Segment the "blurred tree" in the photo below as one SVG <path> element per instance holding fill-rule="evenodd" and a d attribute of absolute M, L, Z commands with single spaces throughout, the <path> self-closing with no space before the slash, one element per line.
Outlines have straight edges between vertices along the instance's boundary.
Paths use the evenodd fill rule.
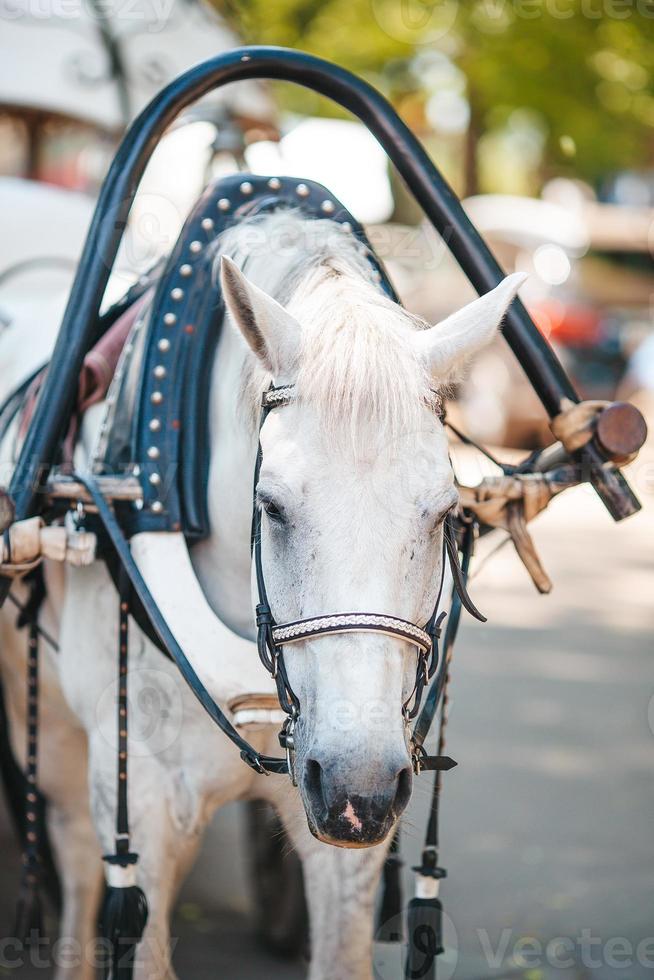
<path fill-rule="evenodd" d="M 610 171 L 652 164 L 654 112 L 654 0 L 442 0 L 223 0 L 214 0 L 249 42 L 290 45 L 333 59 L 370 79 L 390 96 L 412 127 L 423 134 L 438 127 L 438 111 L 429 119 L 428 100 L 440 84 L 429 68 L 425 53 L 441 52 L 464 72 L 466 96 L 470 106 L 465 160 L 468 193 L 477 189 L 479 138 L 508 129 L 517 112 L 528 110 L 542 132 L 542 163 L 538 180 L 557 174 L 574 174 L 595 183 Z M 303 111 L 334 112 L 298 89 L 283 94 L 287 107 Z"/>
<path fill-rule="evenodd" d="M 609 171 L 652 164 L 654 109 L 654 4 L 648 5 L 624 0 L 516 0 L 512 4 L 491 0 L 479 0 L 468 7 L 458 58 L 468 80 L 468 95 L 485 130 L 503 127 L 517 110 L 527 108 L 538 114 L 544 125 L 544 177 L 557 173 L 572 173 L 595 182 Z"/>

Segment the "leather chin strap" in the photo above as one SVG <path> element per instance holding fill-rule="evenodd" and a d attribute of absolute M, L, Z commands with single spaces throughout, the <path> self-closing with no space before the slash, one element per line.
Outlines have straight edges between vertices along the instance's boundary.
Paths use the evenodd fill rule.
<path fill-rule="evenodd" d="M 439 643 L 444 612 L 438 615 L 445 575 L 445 556 L 449 559 L 455 590 L 467 611 L 482 622 L 486 621 L 468 595 L 458 559 L 458 550 L 453 526 L 448 514 L 443 525 L 443 556 L 439 589 L 432 613 L 424 627 L 391 615 L 362 612 L 352 612 L 323 615 L 281 624 L 276 623 L 268 599 L 262 562 L 261 519 L 262 508 L 257 504 L 256 493 L 262 462 L 261 442 L 259 438 L 254 477 L 251 547 L 255 568 L 258 597 L 256 609 L 257 643 L 260 659 L 276 682 L 280 704 L 288 716 L 280 735 L 280 743 L 286 750 L 289 773 L 295 783 L 293 760 L 295 726 L 300 713 L 300 703 L 289 682 L 283 656 L 284 646 L 317 637 L 354 632 L 372 632 L 402 640 L 416 647 L 417 655 L 416 679 L 412 692 L 401 710 L 407 725 L 418 715 L 425 687 L 436 671 L 439 661 Z M 270 411 L 288 404 L 294 399 L 294 385 L 277 386 L 272 385 L 263 393 L 259 434 Z M 413 761 L 416 772 L 426 769 L 447 769 L 456 764 L 447 757 L 428 757 L 420 743 L 415 743 L 412 738 Z"/>

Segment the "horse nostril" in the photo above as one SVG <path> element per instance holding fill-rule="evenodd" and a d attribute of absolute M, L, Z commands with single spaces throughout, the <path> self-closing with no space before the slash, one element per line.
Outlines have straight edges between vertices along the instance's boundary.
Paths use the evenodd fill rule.
<path fill-rule="evenodd" d="M 410 799 L 412 790 L 412 771 L 410 767 L 405 767 L 399 772 L 396 792 L 393 804 L 393 810 L 398 817 L 405 809 Z"/>
<path fill-rule="evenodd" d="M 326 810 L 326 803 L 322 778 L 322 768 L 319 762 L 314 759 L 310 758 L 305 761 L 304 780 L 304 786 L 307 797 L 310 801 L 315 814 L 320 814 Z"/>

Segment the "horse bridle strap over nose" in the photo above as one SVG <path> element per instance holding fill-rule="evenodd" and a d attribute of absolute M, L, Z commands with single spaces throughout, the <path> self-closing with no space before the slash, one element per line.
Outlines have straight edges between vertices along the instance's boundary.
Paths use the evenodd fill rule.
<path fill-rule="evenodd" d="M 371 632 L 405 640 L 410 643 L 416 645 L 426 654 L 430 652 L 432 645 L 432 638 L 426 631 L 405 620 L 395 617 L 383 615 L 351 613 L 308 618 L 272 628 L 272 638 L 275 646 L 280 647 L 295 642 L 322 635 L 352 632 Z"/>
<path fill-rule="evenodd" d="M 450 559 L 454 585 L 464 607 L 479 620 L 485 621 L 485 617 L 478 611 L 467 593 L 458 560 L 458 553 L 453 530 L 447 517 L 443 528 L 444 542 L 440 584 L 432 613 L 424 627 L 395 616 L 366 612 L 350 612 L 317 616 L 280 624 L 276 623 L 268 600 L 262 563 L 261 520 L 262 507 L 257 502 L 256 494 L 262 462 L 260 437 L 254 476 L 254 497 L 251 544 L 254 562 L 258 594 L 256 613 L 258 651 L 263 664 L 276 681 L 281 706 L 289 716 L 280 735 L 280 742 L 286 750 L 290 773 L 293 777 L 293 733 L 300 710 L 299 700 L 290 686 L 283 658 L 283 648 L 290 644 L 318 637 L 355 632 L 372 632 L 408 642 L 417 649 L 418 657 L 416 679 L 412 692 L 402 708 L 407 723 L 417 716 L 425 686 L 438 667 L 441 624 L 445 614 L 438 615 L 445 575 L 445 555 Z M 295 397 L 294 385 L 271 386 L 263 393 L 259 434 L 271 409 L 288 405 Z M 453 760 L 433 758 L 432 765 L 425 764 L 427 758 L 421 746 L 415 754 L 414 763 L 417 771 L 426 768 L 450 768 Z"/>

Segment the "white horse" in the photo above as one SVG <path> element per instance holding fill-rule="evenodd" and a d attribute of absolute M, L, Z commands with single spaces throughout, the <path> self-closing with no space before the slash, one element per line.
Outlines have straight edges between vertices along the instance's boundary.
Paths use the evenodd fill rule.
<path fill-rule="evenodd" d="M 335 223 L 286 212 L 249 219 L 214 243 L 228 314 L 217 350 L 211 384 L 210 537 L 191 548 L 194 570 L 213 612 L 239 637 L 254 638 L 250 530 L 260 396 L 270 383 L 296 385 L 294 402 L 270 413 L 261 432 L 263 462 L 256 494 L 262 509 L 263 563 L 270 602 L 278 623 L 326 613 L 361 610 L 396 616 L 421 625 L 431 613 L 441 575 L 443 519 L 458 501 L 443 426 L 433 408 L 434 396 L 494 334 L 523 277 L 510 275 L 500 286 L 434 327 L 419 321 L 382 294 L 362 245 Z M 311 980 L 368 980 L 371 976 L 374 896 L 389 834 L 410 798 L 412 781 L 409 733 L 401 711 L 416 677 L 416 648 L 397 638 L 364 632 L 319 637 L 289 646 L 285 655 L 289 679 L 302 707 L 295 735 L 297 790 L 286 777 L 256 775 L 203 712 L 172 665 L 130 621 L 130 703 L 159 701 L 156 738 L 130 741 L 129 803 L 133 847 L 140 855 L 136 873 L 150 904 L 149 923 L 138 951 L 137 978 L 174 978 L 169 951 L 169 918 L 175 895 L 214 810 L 231 799 L 265 798 L 274 804 L 302 860 L 311 921 Z M 58 637 L 60 652 L 54 656 L 43 643 L 44 679 L 40 784 L 49 801 L 49 825 L 64 888 L 62 934 L 78 942 L 83 952 L 92 940 L 102 877 L 101 854 L 113 851 L 115 820 L 115 688 L 118 599 L 104 564 L 81 568 L 46 567 L 48 594 L 41 622 Z M 0 613 L 2 663 L 15 754 L 23 762 L 25 636 L 16 631 L 11 606 Z M 200 675 L 224 707 L 220 665 L 235 662 L 229 646 L 204 649 Z M 253 645 L 239 642 L 239 669 L 251 691 L 271 689 Z M 57 980 L 88 980 L 93 972 L 88 956 L 59 965 Z M 277 727 L 245 730 L 259 750 L 278 755 Z M 77 455 L 80 462 L 91 452 L 99 414 L 92 410 L 85 421 Z M 11 431 L 1 451 L 4 474 L 15 449 Z M 247 256 L 247 278 L 239 268 Z"/>

